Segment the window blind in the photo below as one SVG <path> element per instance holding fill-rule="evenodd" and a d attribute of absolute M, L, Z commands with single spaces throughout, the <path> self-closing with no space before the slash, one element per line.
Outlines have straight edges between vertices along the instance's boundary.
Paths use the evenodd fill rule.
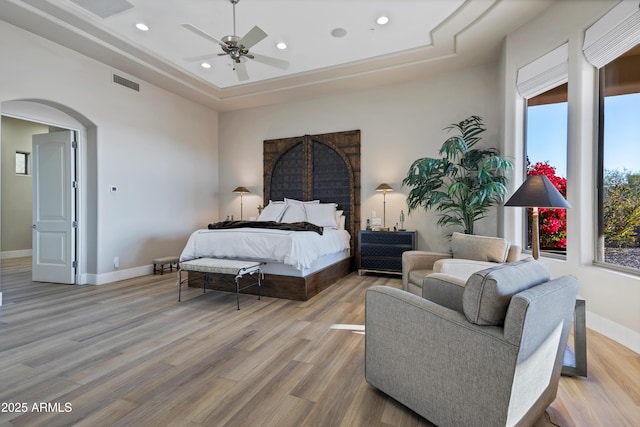
<path fill-rule="evenodd" d="M 518 91 L 524 98 L 531 98 L 568 81 L 568 43 L 566 43 L 519 69 L 517 75 L 516 83 Z"/>
<path fill-rule="evenodd" d="M 595 23 L 586 30 L 583 51 L 586 58 L 591 64 L 598 68 L 602 67 L 640 43 L 640 0 L 623 0 Z"/>

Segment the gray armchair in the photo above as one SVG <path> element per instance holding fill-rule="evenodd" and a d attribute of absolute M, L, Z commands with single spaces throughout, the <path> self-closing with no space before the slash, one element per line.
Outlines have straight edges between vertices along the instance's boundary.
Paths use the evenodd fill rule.
<path fill-rule="evenodd" d="M 518 245 L 513 245 L 504 238 L 470 235 L 454 232 L 451 239 L 451 252 L 447 253 L 424 251 L 405 251 L 402 256 L 402 281 L 404 290 L 421 296 L 423 283 L 426 276 L 432 273 L 444 273 L 452 276 L 456 276 L 464 281 L 472 274 L 477 271 L 493 266 L 497 263 L 518 261 L 521 250 Z"/>
<path fill-rule="evenodd" d="M 366 292 L 365 318 L 365 374 L 367 382 L 440 427 L 453 426 L 527 426 L 538 420 L 550 403 L 555 399 L 578 286 L 577 278 L 569 275 L 550 281 L 546 266 L 529 258 L 515 263 L 502 264 L 473 274 L 467 281 L 461 304 L 462 312 L 398 289 L 381 286 L 372 287 Z"/>

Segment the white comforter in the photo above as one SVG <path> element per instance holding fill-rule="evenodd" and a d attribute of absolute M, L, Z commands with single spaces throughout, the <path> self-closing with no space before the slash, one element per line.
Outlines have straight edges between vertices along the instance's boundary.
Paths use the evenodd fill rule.
<path fill-rule="evenodd" d="M 192 233 L 180 257 L 180 262 L 201 257 L 250 259 L 280 262 L 290 265 L 299 270 L 308 269 L 314 261 L 322 256 L 346 250 L 350 245 L 350 235 L 346 230 L 324 228 L 323 235 L 310 231 L 294 231 L 271 229 L 245 228 L 214 230 L 204 229 L 198 230 Z"/>

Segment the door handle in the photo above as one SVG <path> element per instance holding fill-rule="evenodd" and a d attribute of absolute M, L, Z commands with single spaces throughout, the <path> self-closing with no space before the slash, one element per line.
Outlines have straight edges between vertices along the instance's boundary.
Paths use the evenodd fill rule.
<path fill-rule="evenodd" d="M 32 227 L 34 229 L 36 229 L 36 224 L 33 224 Z"/>

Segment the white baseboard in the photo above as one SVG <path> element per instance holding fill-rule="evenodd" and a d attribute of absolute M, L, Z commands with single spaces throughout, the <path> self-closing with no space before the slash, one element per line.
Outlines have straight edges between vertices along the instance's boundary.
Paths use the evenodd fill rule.
<path fill-rule="evenodd" d="M 2 306 L 2 293 L 0 290 L 0 306 Z"/>
<path fill-rule="evenodd" d="M 0 259 L 8 259 L 15 258 L 28 257 L 32 256 L 32 249 L 26 249 L 24 250 L 4 251 L 0 252 Z"/>
<path fill-rule="evenodd" d="M 621 344 L 635 352 L 640 354 L 640 333 L 637 332 L 615 322 L 591 312 L 587 311 L 586 314 L 586 319 L 587 327 Z"/>
<path fill-rule="evenodd" d="M 101 285 L 114 282 L 133 278 L 151 274 L 153 273 L 153 265 L 148 265 L 122 270 L 118 270 L 111 272 L 99 274 L 83 274 L 80 280 L 81 284 L 97 285 Z"/>

